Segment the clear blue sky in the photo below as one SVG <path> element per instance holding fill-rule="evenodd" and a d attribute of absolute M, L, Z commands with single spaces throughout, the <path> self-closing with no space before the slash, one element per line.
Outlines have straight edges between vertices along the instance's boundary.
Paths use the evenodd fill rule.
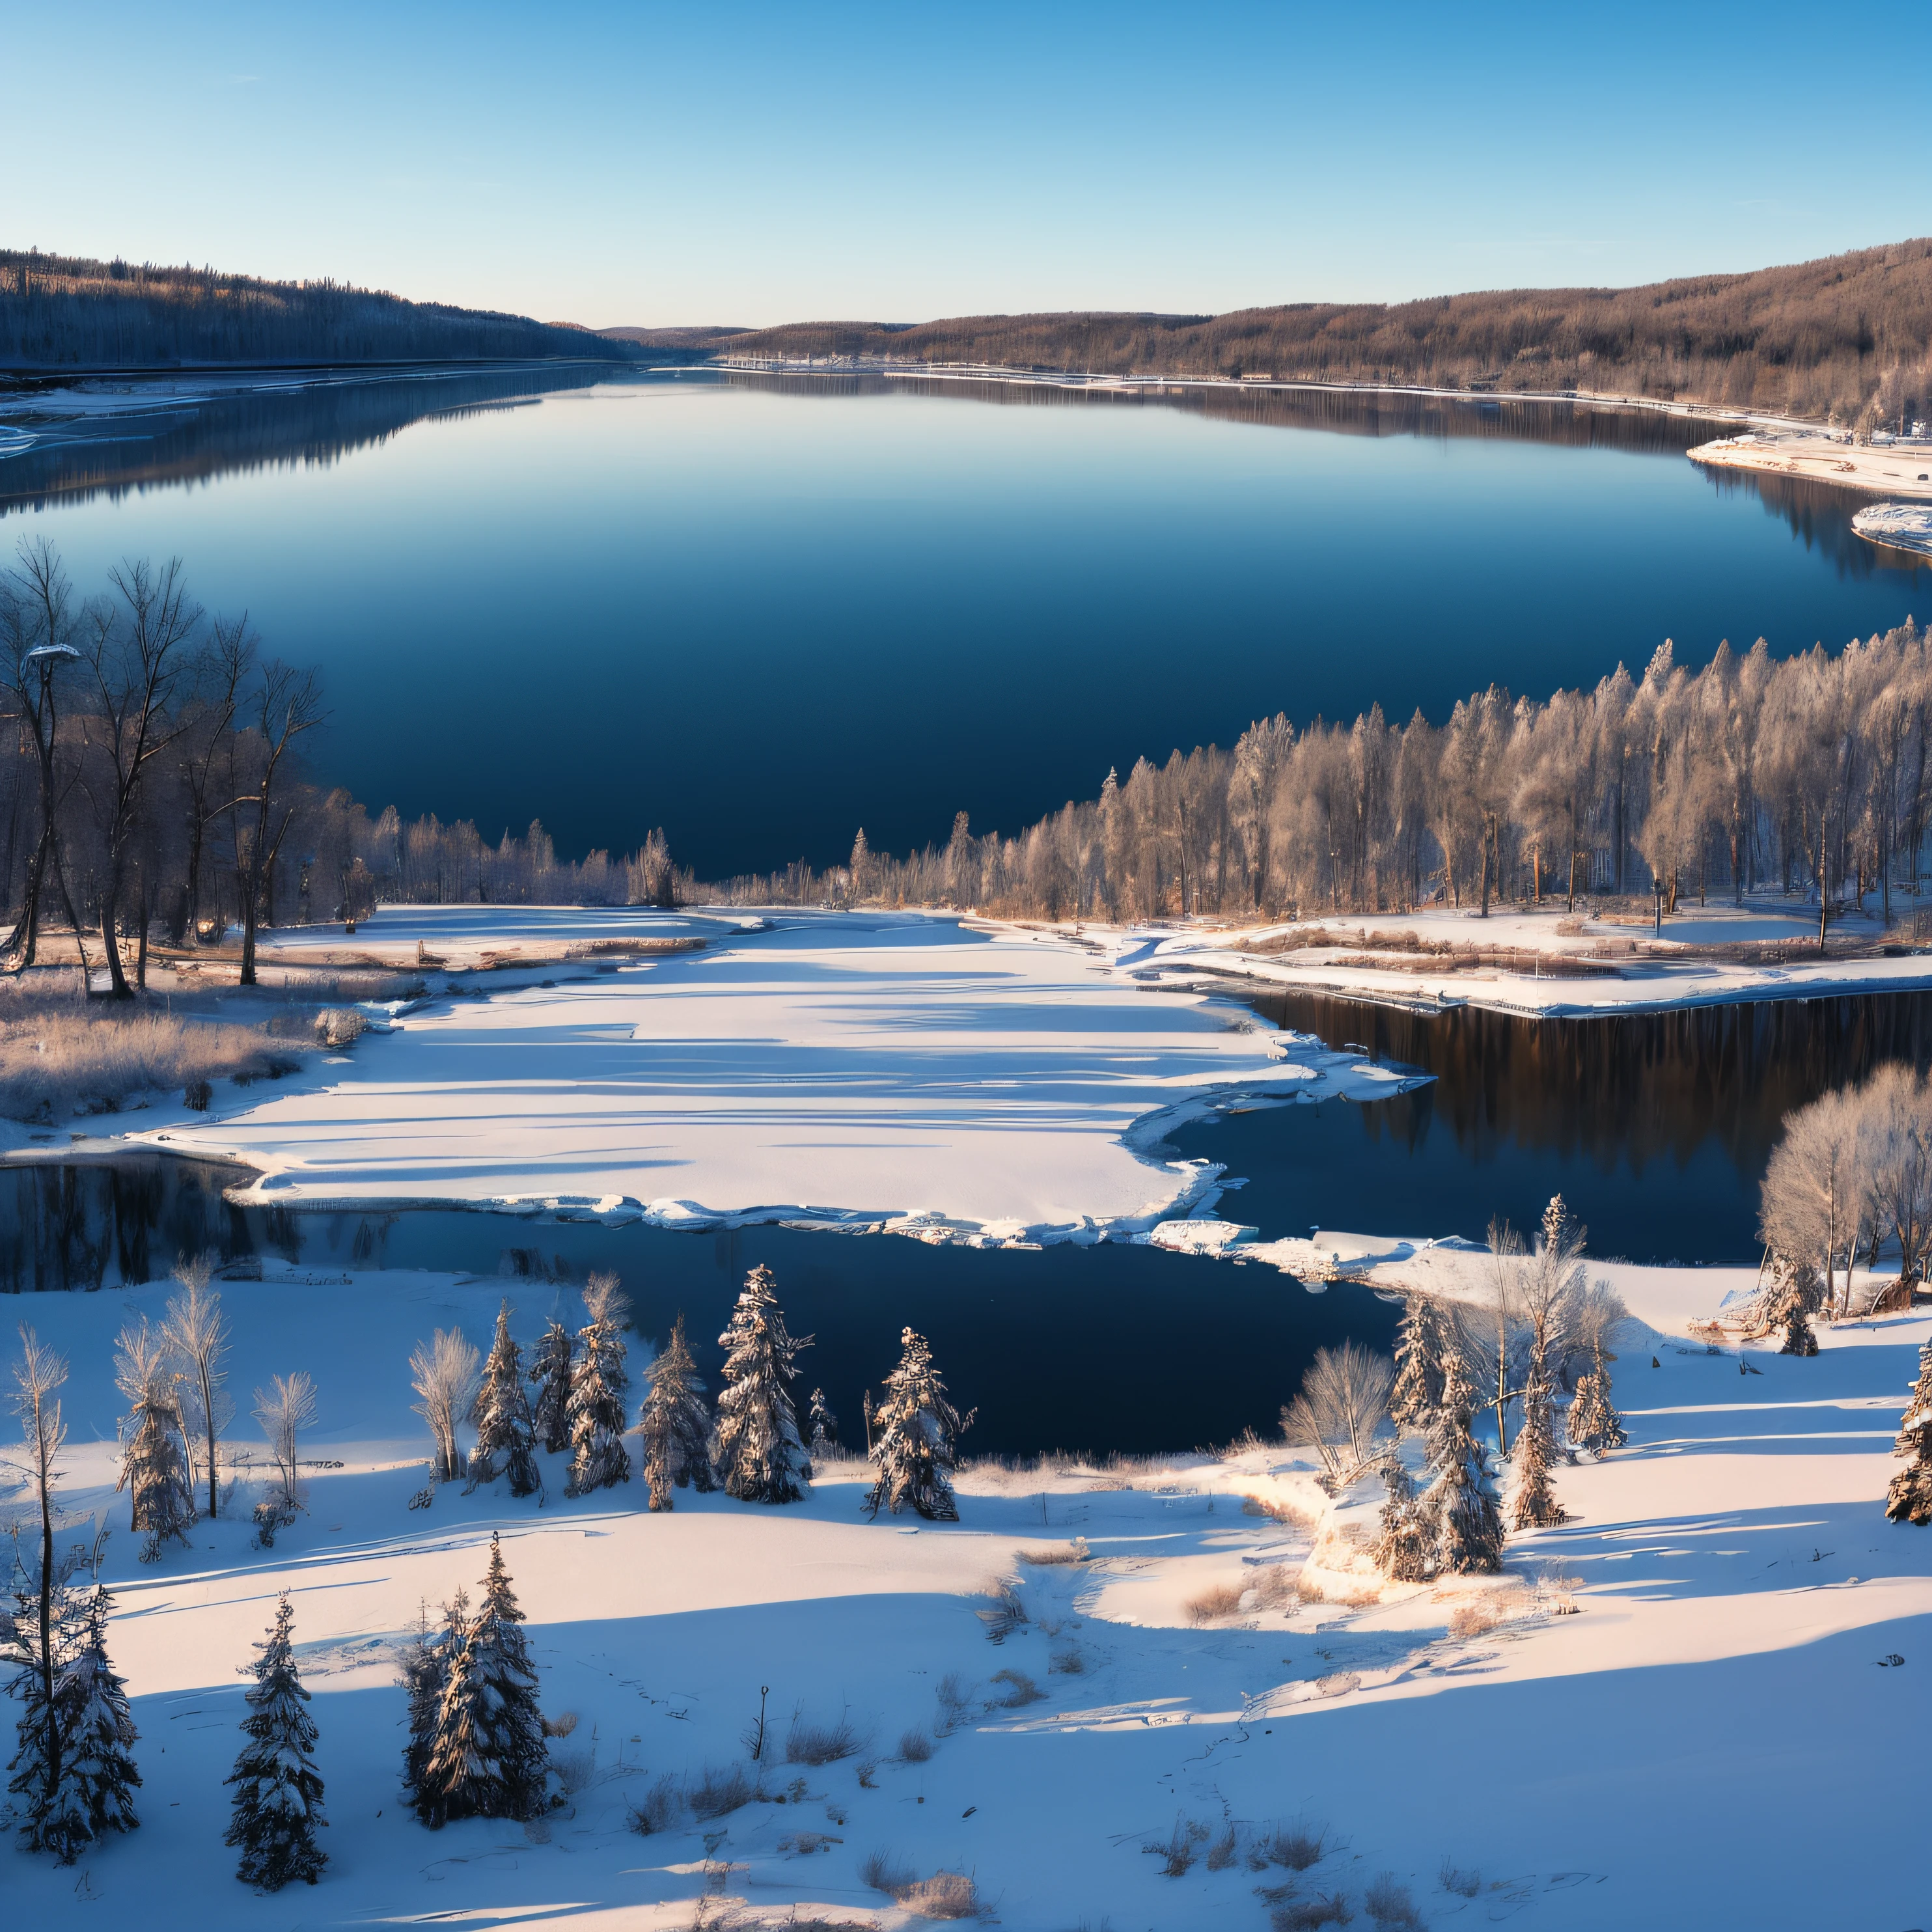
<path fill-rule="evenodd" d="M 1932 231 L 1932 178 L 1923 133 L 1924 26 L 1866 25 L 1814 4 L 1554 6 L 1070 6 L 621 5 L 592 0 L 311 7 L 5 2 L 0 232 L 8 244 L 318 277 L 595 325 L 879 318 L 1082 307 L 1203 310 L 1316 298 L 1388 298 L 1496 286 L 1622 284 L 1791 260 Z"/>

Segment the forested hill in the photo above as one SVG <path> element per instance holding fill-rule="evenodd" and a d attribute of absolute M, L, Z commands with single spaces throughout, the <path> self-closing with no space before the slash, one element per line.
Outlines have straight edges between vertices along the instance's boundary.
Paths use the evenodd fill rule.
<path fill-rule="evenodd" d="M 0 368 L 23 369 L 572 357 L 628 360 L 633 350 L 585 329 L 540 322 L 525 317 L 411 301 L 328 281 L 278 282 L 214 272 L 0 250 Z"/>
<path fill-rule="evenodd" d="M 815 322 L 719 338 L 713 349 L 734 355 L 885 356 L 913 361 L 982 362 L 1033 369 L 1414 382 L 1448 387 L 1558 392 L 1573 388 L 1875 422 L 1932 410 L 1932 241 L 1922 239 L 1746 274 L 1700 277 L 1626 290 L 1516 290 L 1444 296 L 1400 304 L 1298 304 L 1209 316 L 1098 314 L 982 316 L 916 325 Z"/>

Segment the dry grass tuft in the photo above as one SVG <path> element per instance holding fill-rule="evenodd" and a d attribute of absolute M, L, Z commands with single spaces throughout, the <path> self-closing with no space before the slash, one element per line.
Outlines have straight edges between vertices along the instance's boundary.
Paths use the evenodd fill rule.
<path fill-rule="evenodd" d="M 860 1864 L 860 1874 L 862 1882 L 872 1888 L 895 1897 L 915 1882 L 915 1874 L 893 1855 L 880 1850 L 868 1853 Z"/>
<path fill-rule="evenodd" d="M 683 1808 L 683 1797 L 676 1778 L 668 1774 L 653 1783 L 641 1802 L 628 1806 L 631 1828 L 640 1835 L 652 1835 L 670 1828 L 680 1818 Z"/>
<path fill-rule="evenodd" d="M 940 1870 L 923 1880 L 917 1880 L 894 1894 L 897 1903 L 905 1910 L 934 1920 L 959 1920 L 979 1916 L 982 1907 L 974 1879 L 961 1873 Z"/>
<path fill-rule="evenodd" d="M 1480 1874 L 1474 1870 L 1459 1870 L 1445 1856 L 1438 1874 L 1438 1882 L 1442 1889 L 1466 1899 L 1475 1897 L 1480 1888 Z"/>
<path fill-rule="evenodd" d="M 704 1821 L 728 1815 L 752 1802 L 757 1794 L 755 1784 L 740 1764 L 723 1768 L 706 1767 L 696 1784 L 688 1791 L 687 1802 L 694 1816 Z"/>
<path fill-rule="evenodd" d="M 1005 1670 L 994 1674 L 991 1682 L 1007 1686 L 1006 1694 L 996 1700 L 998 1707 L 1010 1709 L 1022 1708 L 1041 1700 L 1045 1694 L 1040 1691 L 1034 1679 L 1025 1672 L 1016 1670 Z"/>
<path fill-rule="evenodd" d="M 1383 1873 L 1369 1886 L 1364 1895 L 1364 1905 L 1370 1918 L 1385 1932 L 1423 1932 L 1423 1923 L 1408 1888 L 1396 1880 L 1392 1874 Z"/>
<path fill-rule="evenodd" d="M 179 1018 L 151 1007 L 86 1001 L 77 995 L 55 995 L 18 988 L 0 995 L 0 1114 L 15 1119 L 62 1119 L 74 1113 L 114 1113 L 134 1094 L 200 1087 L 215 1079 L 274 1077 L 296 1070 L 302 1048 L 271 1040 L 255 1028 Z"/>
<path fill-rule="evenodd" d="M 934 1754 L 935 1748 L 932 1737 L 923 1728 L 916 1726 L 906 1730 L 899 1741 L 898 1755 L 902 1761 L 910 1763 L 922 1763 L 929 1761 Z"/>
<path fill-rule="evenodd" d="M 990 1600 L 988 1606 L 976 1612 L 985 1625 L 988 1640 L 996 1644 L 1003 1643 L 1007 1636 L 1029 1622 L 1029 1615 L 1025 1605 L 1012 1582 L 997 1578 L 987 1585 L 984 1593 Z"/>
<path fill-rule="evenodd" d="M 1321 1861 L 1328 1850 L 1328 1828 L 1299 1820 L 1274 1826 L 1258 1847 L 1270 1863 L 1296 1871 L 1305 1870 Z"/>
<path fill-rule="evenodd" d="M 935 1698 L 940 1707 L 940 1718 L 934 1726 L 937 1736 L 949 1736 L 965 1718 L 973 1702 L 973 1689 L 960 1672 L 952 1671 L 943 1678 L 935 1690 Z"/>
<path fill-rule="evenodd" d="M 1197 1860 L 1199 1846 L 1207 1840 L 1210 1832 L 1207 1825 L 1177 1816 L 1172 1832 L 1166 1844 L 1148 1847 L 1163 1857 L 1162 1874 L 1172 1877 L 1184 1876 Z"/>
<path fill-rule="evenodd" d="M 589 1785 L 593 1772 L 594 1762 L 592 1752 L 587 1748 L 565 1751 L 555 1750 L 549 1754 L 550 1768 L 556 1774 L 561 1789 L 567 1795 L 576 1796 Z"/>
<path fill-rule="evenodd" d="M 1084 1676 L 1088 1668 L 1085 1656 L 1076 1645 L 1070 1644 L 1052 1651 L 1049 1662 L 1049 1673 L 1074 1676 Z"/>
<path fill-rule="evenodd" d="M 818 1767 L 856 1755 L 866 1740 L 844 1712 L 832 1724 L 819 1724 L 806 1720 L 802 1708 L 794 1712 L 786 1738 L 784 1754 L 786 1762 Z"/>
<path fill-rule="evenodd" d="M 1207 1853 L 1205 1862 L 1209 1870 L 1216 1871 L 1229 1868 L 1237 1862 L 1239 1850 L 1238 1837 L 1233 1825 L 1226 1826 L 1222 1834 L 1211 1844 Z"/>
<path fill-rule="evenodd" d="M 1258 1611 L 1283 1611 L 1297 1600 L 1296 1575 L 1282 1564 L 1272 1564 L 1258 1569 L 1242 1595 L 1241 1608 Z"/>
<path fill-rule="evenodd" d="M 544 1736 L 550 1738 L 567 1738 L 572 1734 L 578 1723 L 578 1714 L 573 1712 L 565 1712 L 554 1719 L 545 1718 L 542 1720 L 542 1727 Z"/>
<path fill-rule="evenodd" d="M 1078 1564 L 1090 1561 L 1090 1552 L 1084 1538 L 1077 1538 L 1072 1544 L 1019 1550 L 1017 1556 L 1019 1561 L 1036 1568 Z"/>
<path fill-rule="evenodd" d="M 1200 1626 L 1237 1613 L 1241 1608 L 1244 1588 L 1240 1583 L 1214 1585 L 1184 1601 L 1183 1612 L 1190 1624 Z"/>
<path fill-rule="evenodd" d="M 1346 1893 L 1339 1891 L 1334 1893 L 1292 1899 L 1276 1906 L 1271 1912 L 1270 1922 L 1272 1932 L 1316 1932 L 1316 1929 L 1330 1924 L 1346 1924 L 1352 1922 L 1354 1912 Z"/>

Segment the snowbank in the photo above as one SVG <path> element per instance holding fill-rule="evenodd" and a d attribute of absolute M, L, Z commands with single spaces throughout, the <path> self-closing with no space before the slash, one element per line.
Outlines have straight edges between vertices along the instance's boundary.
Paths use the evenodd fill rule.
<path fill-rule="evenodd" d="M 1632 1442 L 1605 1462 L 1558 1471 L 1568 1525 L 1510 1540 L 1508 1574 L 1363 1602 L 1299 1600 L 1312 1537 L 1345 1543 L 1348 1521 L 1300 1526 L 1244 1513 L 1244 1497 L 1307 1505 L 1306 1470 L 1279 1449 L 1102 1468 L 1069 1463 L 968 1474 L 956 1527 L 861 1517 L 858 1468 L 834 1465 L 806 1503 L 782 1510 L 682 1495 L 672 1515 L 646 1514 L 640 1484 L 570 1501 L 554 1459 L 546 1506 L 446 1484 L 418 1510 L 428 1444 L 408 1407 L 407 1348 L 453 1320 L 482 1340 L 505 1283 L 362 1274 L 225 1285 L 241 1397 L 272 1372 L 306 1367 L 319 1385 L 307 1514 L 266 1552 L 250 1548 L 241 1516 L 195 1526 L 191 1545 L 142 1567 L 113 1484 L 112 1336 L 128 1315 L 160 1312 L 164 1288 L 32 1298 L 20 1307 L 70 1359 L 67 1502 L 113 1520 L 112 1655 L 128 1674 L 140 1738 L 141 1828 L 68 1869 L 0 1849 L 10 1922 L 64 1925 L 96 1903 L 103 1922 L 208 1931 L 438 1922 L 599 1932 L 809 1920 L 895 1927 L 909 1922 L 863 1876 L 868 1854 L 972 1874 L 991 1916 L 1018 1932 L 1088 1924 L 1260 1927 L 1264 1885 L 1348 1897 L 1358 1924 L 1377 1874 L 1408 1888 L 1423 1922 L 1616 1932 L 1635 1926 L 1748 1925 L 1766 1932 L 1920 1923 L 1924 1892 L 1916 1778 L 1932 1702 L 1924 1636 L 1932 1610 L 1932 1534 L 1882 1520 L 1891 1442 L 1930 1322 L 1913 1316 L 1828 1330 L 1815 1360 L 1670 1344 L 1624 1348 L 1615 1374 Z M 388 1650 L 419 1608 L 481 1577 L 494 1528 L 527 1615 L 546 1714 L 578 1720 L 554 1750 L 573 1789 L 532 1828 L 466 1821 L 430 1834 L 406 1812 L 397 1782 L 404 1712 Z M 265 1903 L 238 1885 L 222 1838 L 245 1662 L 283 1588 L 292 1592 L 330 1818 L 322 1883 Z M 642 1838 L 627 1820 L 658 1780 L 738 1763 L 764 1687 L 778 1753 L 752 1803 Z M 826 1722 L 846 1713 L 868 1742 L 862 1754 L 815 1768 L 782 1761 L 797 1709 Z M 1324 1856 L 1300 1876 L 1264 1862 L 1270 1827 L 1296 1818 L 1326 1834 Z M 1012 1577 L 1028 1618 L 995 1646 L 977 1614 L 994 1576 Z M 515 1333 L 531 1340 L 557 1290 L 512 1285 Z M 1833 1799 L 1825 1826 L 1766 1834 L 1816 1789 Z M 1195 1856 L 1168 1876 L 1177 1822 Z M 1026 1551 L 1077 1554 L 1086 1562 L 1030 1564 Z M 929 1758 L 902 1750 L 909 1730 L 934 1741 Z"/>
<path fill-rule="evenodd" d="M 449 908 L 388 909 L 352 942 L 336 930 L 277 937 L 278 950 L 379 950 L 379 957 L 413 959 L 418 943 L 453 965 L 528 948 L 620 939 L 703 937 L 704 948 L 626 965 L 584 958 L 476 980 L 396 1018 L 394 1031 L 314 1079 L 220 1098 L 206 1120 L 178 1118 L 146 1136 L 178 1151 L 238 1160 L 263 1171 L 255 1196 L 268 1202 L 382 1202 L 538 1205 L 693 1228 L 776 1220 L 884 1227 L 935 1240 L 1086 1240 L 1135 1233 L 1210 1196 L 1218 1168 L 1160 1158 L 1160 1136 L 1177 1119 L 1232 1096 L 1378 1098 L 1420 1078 L 1266 1028 L 1238 1005 L 1148 992 L 1062 935 L 1024 930 L 971 931 L 942 916 L 864 914 L 709 918 L 640 912 Z"/>

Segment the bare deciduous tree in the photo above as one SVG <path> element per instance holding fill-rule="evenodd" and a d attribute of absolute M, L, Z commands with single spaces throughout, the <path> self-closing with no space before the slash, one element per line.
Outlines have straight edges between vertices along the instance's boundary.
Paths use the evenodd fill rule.
<path fill-rule="evenodd" d="M 279 1494 L 270 1496 L 257 1509 L 257 1521 L 271 1535 L 276 1524 L 290 1520 L 302 1506 L 298 1459 L 299 1433 L 313 1421 L 316 1411 L 314 1386 L 308 1372 L 298 1371 L 290 1376 L 274 1376 L 268 1389 L 256 1388 L 253 1413 L 268 1438 L 276 1466 Z"/>
<path fill-rule="evenodd" d="M 1318 1349 L 1297 1394 L 1281 1412 L 1282 1426 L 1290 1442 L 1314 1448 L 1322 1462 L 1324 1480 L 1333 1490 L 1344 1486 L 1374 1458 L 1376 1434 L 1387 1419 L 1395 1370 L 1390 1360 L 1351 1340 L 1336 1349 Z"/>
<path fill-rule="evenodd" d="M 200 1460 L 206 1477 L 208 1517 L 218 1516 L 220 1502 L 219 1444 L 221 1432 L 232 1418 L 234 1404 L 225 1390 L 228 1334 L 219 1294 L 211 1289 L 214 1257 L 205 1255 L 178 1258 L 173 1274 L 182 1291 L 169 1300 L 163 1331 L 168 1345 L 184 1363 L 186 1376 L 184 1412 L 191 1432 L 190 1457 Z"/>
<path fill-rule="evenodd" d="M 470 1414 L 479 1384 L 479 1352 L 458 1330 L 437 1330 L 430 1343 L 418 1343 L 410 1358 L 412 1385 L 420 1399 L 412 1407 L 429 1424 L 435 1444 L 434 1474 L 437 1480 L 455 1480 L 463 1474 L 464 1460 L 456 1438 L 458 1422 Z"/>

